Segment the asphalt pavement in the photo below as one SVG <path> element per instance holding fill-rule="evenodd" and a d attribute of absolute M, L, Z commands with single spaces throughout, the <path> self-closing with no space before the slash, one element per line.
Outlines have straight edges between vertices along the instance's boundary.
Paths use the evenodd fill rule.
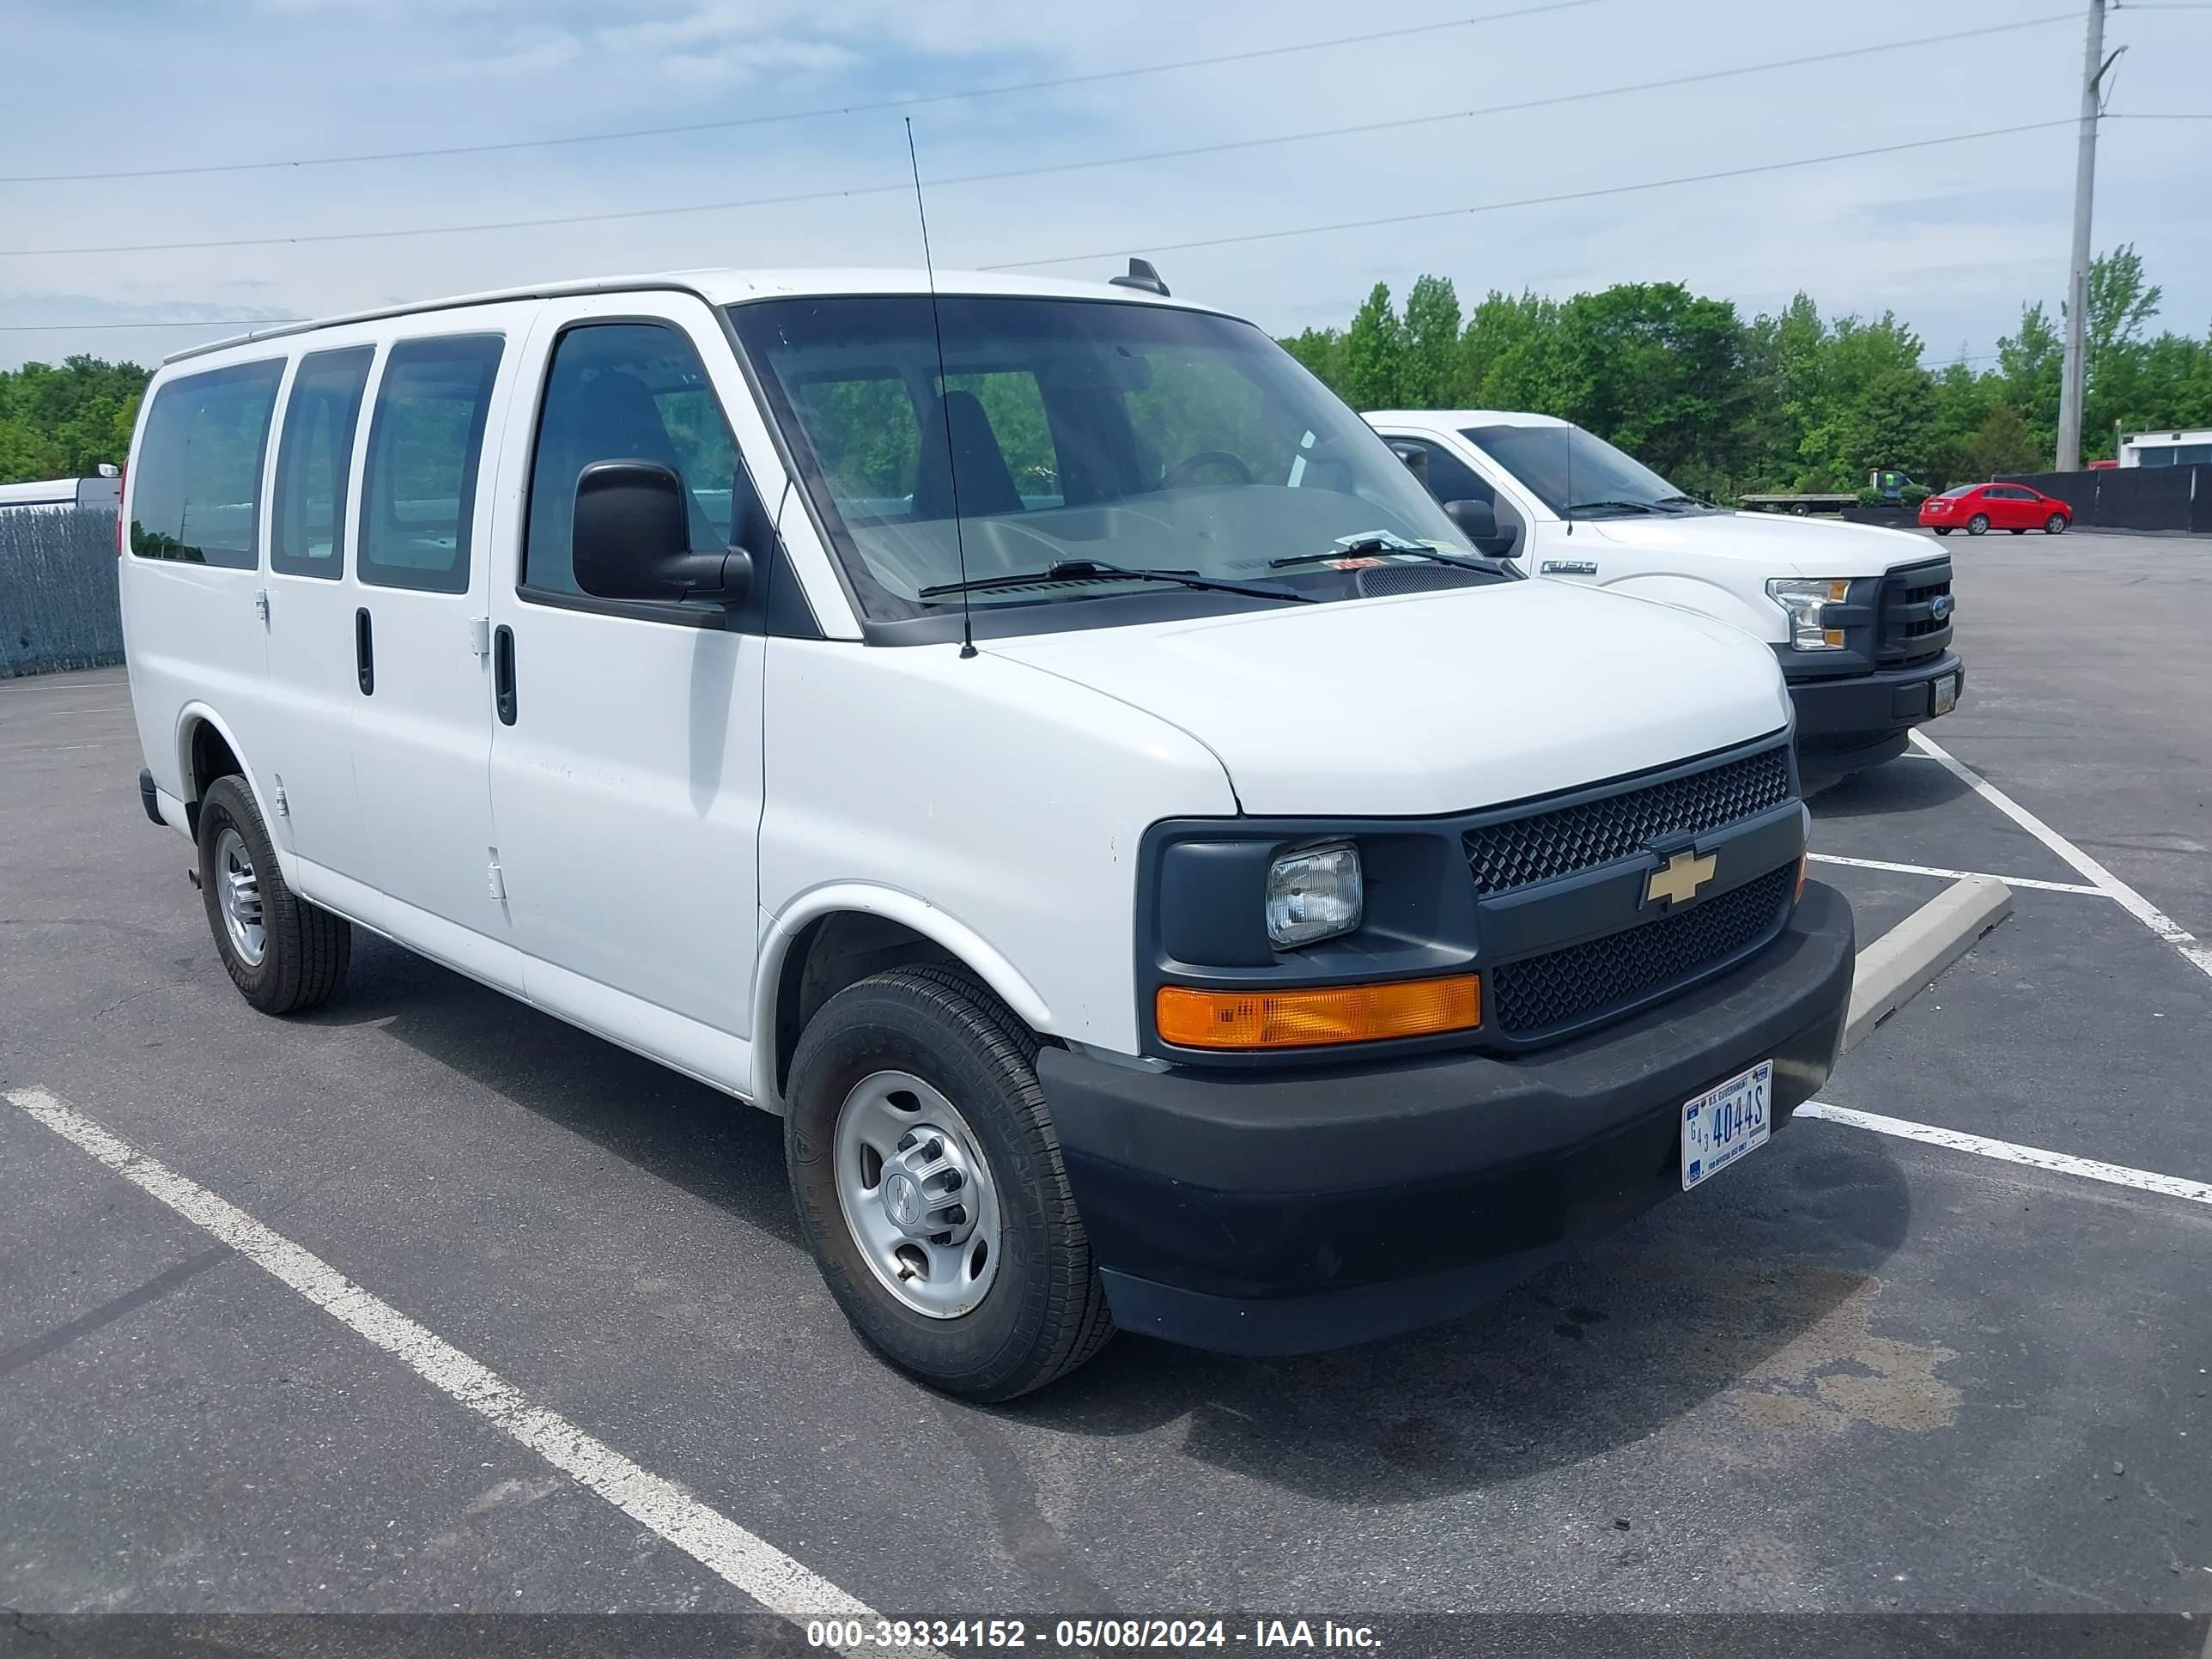
<path fill-rule="evenodd" d="M 0 1093 L 39 1089 L 312 1254 L 544 1407 L 873 1609 L 904 1615 L 1437 1612 L 2203 1612 L 2212 1606 L 2212 1206 L 1826 1122 L 1799 1121 L 1751 1159 L 1475 1314 L 1438 1329 L 1332 1356 L 1227 1359 L 1126 1336 L 1058 1388 L 992 1411 L 948 1403 L 886 1370 L 846 1329 L 796 1239 L 774 1121 L 380 941 L 360 937 L 347 994 L 315 1017 L 276 1022 L 246 1007 L 216 963 L 180 839 L 145 822 L 121 671 L 0 684 Z M 27 1611 L 713 1612 L 754 1605 L 732 1583 L 39 1121 L 0 1108 L 0 1605 Z M 1838 787 L 1815 811 L 1816 874 L 1853 896 L 1864 942 L 1966 870 L 2025 878 L 2013 917 L 1843 1061 L 1824 1101 L 2167 1176 L 2212 1180 L 2212 977 L 1946 767 L 1918 756 Z M 2201 646 L 2212 544 L 2088 536 L 1952 541 L 1968 695 L 1929 735 L 2185 929 L 2212 935 L 2212 674 Z"/>

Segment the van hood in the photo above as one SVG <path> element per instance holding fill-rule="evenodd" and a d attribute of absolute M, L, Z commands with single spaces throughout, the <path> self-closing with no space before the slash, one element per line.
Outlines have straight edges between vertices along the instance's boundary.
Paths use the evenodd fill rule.
<path fill-rule="evenodd" d="M 988 652 L 1090 687 L 1181 728 L 1219 757 L 1243 812 L 1265 815 L 1420 816 L 1471 811 L 1587 785 L 1735 744 L 1786 726 L 1791 707 L 1771 649 L 1735 629 L 1669 606 L 1537 580 L 1493 586 L 1280 608 L 1202 620 L 1072 631 L 992 642 Z"/>
<path fill-rule="evenodd" d="M 1679 516 L 1577 520 L 1577 537 L 1588 534 L 1651 555 L 1732 559 L 1758 567 L 1758 575 L 1846 578 L 1880 575 L 1894 568 L 1940 556 L 1922 538 L 1880 526 L 1762 514 L 1722 513 Z"/>

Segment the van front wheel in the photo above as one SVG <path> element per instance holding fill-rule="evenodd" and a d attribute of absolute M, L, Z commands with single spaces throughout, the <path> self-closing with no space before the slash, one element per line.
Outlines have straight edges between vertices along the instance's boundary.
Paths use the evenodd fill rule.
<path fill-rule="evenodd" d="M 834 1297 L 858 1333 L 893 1363 L 942 1391 L 981 1401 L 1005 1401 L 1042 1386 L 1091 1358 L 1113 1333 L 1109 1315 L 1034 1068 L 1036 1040 L 991 992 L 961 973 L 927 965 L 875 975 L 836 994 L 809 1021 L 793 1060 L 787 1094 L 786 1151 L 799 1226 Z"/>
<path fill-rule="evenodd" d="M 226 969 L 246 1000 L 264 1012 L 286 1015 L 318 1006 L 329 1000 L 343 982 L 350 955 L 350 923 L 293 895 L 283 881 L 272 844 L 253 797 L 240 778 L 229 775 L 208 787 L 198 815 L 200 884 L 210 927 Z"/>

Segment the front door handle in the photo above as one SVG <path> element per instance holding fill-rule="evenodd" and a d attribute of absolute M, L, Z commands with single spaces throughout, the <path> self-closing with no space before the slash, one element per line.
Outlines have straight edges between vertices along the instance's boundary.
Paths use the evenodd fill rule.
<path fill-rule="evenodd" d="M 357 666 L 357 680 L 363 696 L 373 696 L 374 688 L 374 673 L 372 621 L 369 611 L 364 607 L 357 609 L 355 627 Z"/>
<path fill-rule="evenodd" d="M 516 723 L 517 704 L 514 640 L 511 629 L 502 624 L 495 633 L 492 649 L 495 678 L 495 708 L 500 722 L 511 726 Z"/>

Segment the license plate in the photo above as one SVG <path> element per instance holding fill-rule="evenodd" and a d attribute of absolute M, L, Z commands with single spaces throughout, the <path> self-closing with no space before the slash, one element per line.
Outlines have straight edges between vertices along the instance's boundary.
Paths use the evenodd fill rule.
<path fill-rule="evenodd" d="M 1683 1109 L 1681 1139 L 1682 1188 L 1686 1191 L 1768 1141 L 1771 1130 L 1770 1109 L 1773 1063 L 1767 1060 L 1687 1103 Z"/>
<path fill-rule="evenodd" d="M 1933 714 L 1939 716 L 1955 709 L 1959 690 L 1959 677 L 1954 674 L 1941 676 L 1933 681 Z"/>

